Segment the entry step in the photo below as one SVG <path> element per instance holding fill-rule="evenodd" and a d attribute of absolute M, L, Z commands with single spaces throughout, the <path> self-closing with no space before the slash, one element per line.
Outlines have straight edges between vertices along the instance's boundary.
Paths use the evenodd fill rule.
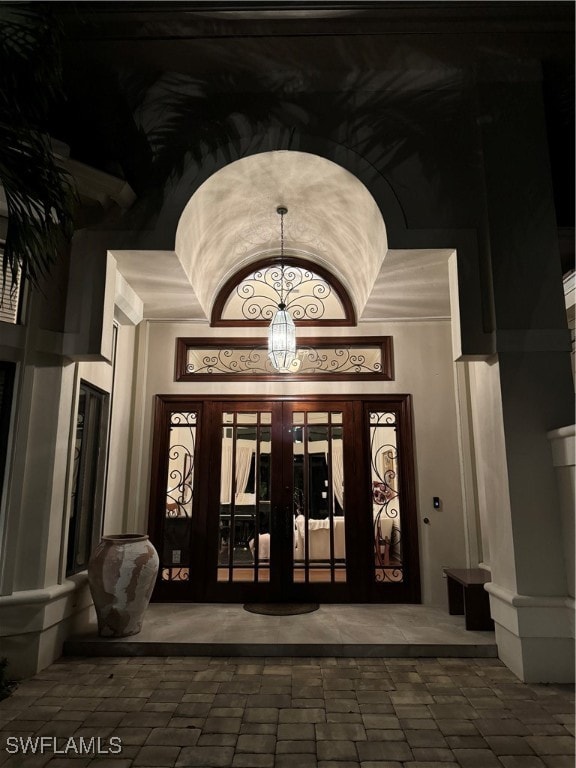
<path fill-rule="evenodd" d="M 497 651 L 493 632 L 466 631 L 464 617 L 448 615 L 446 607 L 398 604 L 321 604 L 317 611 L 300 615 L 274 616 L 249 613 L 239 604 L 154 603 L 149 606 L 141 633 L 125 638 L 99 638 L 94 619 L 82 633 L 68 639 L 63 649 L 66 655 L 93 656 L 165 656 L 174 655 L 225 656 L 408 657 L 496 657 Z"/>
<path fill-rule="evenodd" d="M 68 640 L 64 643 L 63 655 L 68 656 L 96 657 L 197 656 L 228 657 L 286 657 L 407 658 L 432 658 L 441 657 L 484 658 L 497 657 L 497 648 L 495 644 L 366 644 L 354 644 L 284 643 L 280 644 L 260 643 L 221 643 L 141 642 L 79 637 Z"/>

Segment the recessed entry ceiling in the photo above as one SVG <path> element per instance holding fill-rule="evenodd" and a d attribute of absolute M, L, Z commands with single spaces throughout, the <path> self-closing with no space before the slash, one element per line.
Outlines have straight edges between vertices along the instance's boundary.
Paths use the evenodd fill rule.
<path fill-rule="evenodd" d="M 371 320 L 446 319 L 450 318 L 450 303 L 448 273 L 448 259 L 453 251 L 448 249 L 417 249 L 412 250 L 388 250 L 361 319 L 366 321 Z"/>
<path fill-rule="evenodd" d="M 224 282 L 240 268 L 263 257 L 279 255 L 280 218 L 275 209 L 281 204 L 289 208 L 285 220 L 285 252 L 321 265 L 337 276 L 348 290 L 360 320 L 437 318 L 450 316 L 447 261 L 449 250 L 388 251 L 385 224 L 373 197 L 357 178 L 331 161 L 308 153 L 277 151 L 250 156 L 227 166 L 208 179 L 192 197 L 182 214 L 177 231 L 175 252 L 114 251 L 120 272 L 144 303 L 144 317 L 152 319 L 208 319 L 216 294 Z"/>
<path fill-rule="evenodd" d="M 379 209 L 368 190 L 357 178 L 337 164 L 313 154 L 290 151 L 274 151 L 249 156 L 226 166 L 208 179 L 195 193 L 182 213 L 176 236 L 176 252 L 207 315 L 220 286 L 242 266 L 267 256 L 278 256 L 281 221 L 276 208 L 281 205 L 287 208 L 284 225 L 286 253 L 304 258 L 328 268 L 346 285 L 359 315 L 363 310 L 387 250 L 385 225 Z"/>

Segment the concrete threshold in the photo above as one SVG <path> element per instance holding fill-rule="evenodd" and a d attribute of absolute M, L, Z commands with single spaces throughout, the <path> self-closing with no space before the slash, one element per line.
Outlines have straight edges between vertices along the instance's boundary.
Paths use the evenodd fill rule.
<path fill-rule="evenodd" d="M 134 656 L 303 657 L 397 657 L 401 658 L 436 657 L 490 658 L 497 657 L 497 648 L 493 632 L 470 632 L 465 630 L 463 616 L 449 616 L 445 609 L 420 605 L 322 605 L 316 612 L 294 616 L 268 616 L 249 613 L 239 604 L 155 604 L 149 607 L 142 630 L 138 635 L 124 638 L 99 638 L 94 618 L 86 633 L 68 638 L 64 645 L 64 654 L 68 656 Z"/>

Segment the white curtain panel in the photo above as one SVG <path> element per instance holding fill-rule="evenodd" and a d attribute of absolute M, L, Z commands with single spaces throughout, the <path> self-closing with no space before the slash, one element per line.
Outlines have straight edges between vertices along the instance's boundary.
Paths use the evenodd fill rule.
<path fill-rule="evenodd" d="M 236 468 L 235 472 L 236 488 L 236 497 L 245 492 L 248 483 L 252 461 L 252 457 L 254 452 L 252 444 L 245 445 L 241 445 L 241 441 L 238 441 L 236 451 Z"/>
<path fill-rule="evenodd" d="M 220 504 L 229 504 L 231 501 L 232 477 L 232 446 L 231 441 L 227 442 L 223 441 L 222 445 L 221 464 L 220 500 Z"/>
<path fill-rule="evenodd" d="M 234 476 L 236 484 L 236 490 L 235 499 L 237 503 L 239 498 L 244 494 L 249 480 L 251 464 L 255 446 L 254 441 L 248 441 L 238 440 L 236 443 L 236 464 Z M 221 475 L 220 504 L 230 504 L 232 491 L 232 470 L 233 448 L 231 439 L 226 439 L 222 441 Z"/>
<path fill-rule="evenodd" d="M 343 441 L 339 439 L 337 440 L 332 440 L 332 481 L 334 494 L 342 510 L 344 510 L 344 493 L 343 450 Z"/>

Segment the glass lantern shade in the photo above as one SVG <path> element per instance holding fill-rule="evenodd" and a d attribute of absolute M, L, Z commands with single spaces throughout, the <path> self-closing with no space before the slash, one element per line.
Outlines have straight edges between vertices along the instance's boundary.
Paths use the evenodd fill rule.
<path fill-rule="evenodd" d="M 288 372 L 292 363 L 296 358 L 296 346 L 295 325 L 288 311 L 284 309 L 279 308 L 271 322 L 268 333 L 268 356 L 274 368 L 281 372 Z"/>

